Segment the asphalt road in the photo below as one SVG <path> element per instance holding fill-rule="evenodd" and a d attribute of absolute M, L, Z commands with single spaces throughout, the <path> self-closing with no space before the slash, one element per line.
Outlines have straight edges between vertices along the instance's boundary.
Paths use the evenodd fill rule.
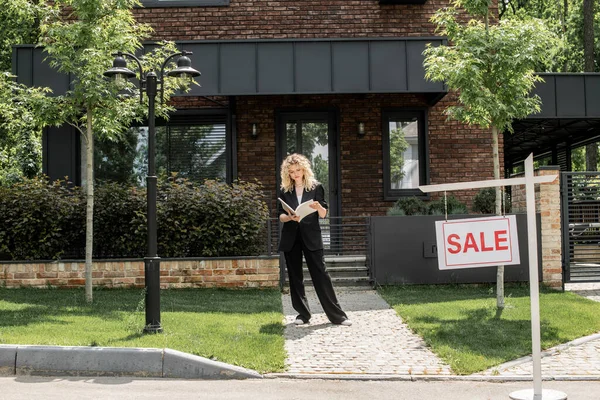
<path fill-rule="evenodd" d="M 355 399 L 376 400 L 400 400 L 404 399 L 419 400 L 508 400 L 511 393 L 525 389 L 534 389 L 531 381 L 514 382 L 446 381 L 360 381 L 354 380 L 282 379 L 230 380 L 221 381 L 115 378 L 105 377 L 90 378 L 86 377 L 43 377 L 14 376 L 0 378 L 0 399 L 37 399 L 52 400 L 114 399 L 123 400 L 135 399 L 146 400 L 152 399 L 171 400 L 183 399 L 264 400 L 292 400 L 296 399 L 327 400 L 351 400 Z M 547 381 L 542 384 L 543 389 L 551 389 L 565 392 L 570 400 L 598 400 L 600 391 L 600 381 Z"/>

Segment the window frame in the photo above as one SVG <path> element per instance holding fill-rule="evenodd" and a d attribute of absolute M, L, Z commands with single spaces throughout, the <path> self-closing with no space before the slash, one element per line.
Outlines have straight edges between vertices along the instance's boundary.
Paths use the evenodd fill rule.
<path fill-rule="evenodd" d="M 230 6 L 230 0 L 140 0 L 143 8 L 159 8 L 182 7 L 201 7 L 224 6 Z"/>
<path fill-rule="evenodd" d="M 382 136 L 383 158 L 383 192 L 384 200 L 389 201 L 394 201 L 407 196 L 415 196 L 425 199 L 430 198 L 428 194 L 423 192 L 417 188 L 409 189 L 392 189 L 391 184 L 390 169 L 389 120 L 417 117 L 419 123 L 418 140 L 419 170 L 419 185 L 425 185 L 429 183 L 429 155 L 428 132 L 428 108 L 384 108 L 382 111 Z"/>

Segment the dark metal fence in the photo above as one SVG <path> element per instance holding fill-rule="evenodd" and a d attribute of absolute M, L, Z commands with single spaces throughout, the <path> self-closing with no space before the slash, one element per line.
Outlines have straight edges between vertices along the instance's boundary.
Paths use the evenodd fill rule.
<path fill-rule="evenodd" d="M 561 213 L 562 219 L 564 282 L 600 282 L 600 172 L 562 172 L 561 177 Z"/>
<path fill-rule="evenodd" d="M 340 256 L 351 255 L 364 255 L 368 257 L 370 246 L 369 242 L 370 238 L 369 233 L 370 217 L 331 217 L 320 220 L 322 234 L 323 238 L 325 255 L 336 255 Z M 272 255 L 277 253 L 279 241 L 280 227 L 280 223 L 278 218 L 272 218 L 267 221 L 267 225 L 265 231 L 265 255 Z"/>

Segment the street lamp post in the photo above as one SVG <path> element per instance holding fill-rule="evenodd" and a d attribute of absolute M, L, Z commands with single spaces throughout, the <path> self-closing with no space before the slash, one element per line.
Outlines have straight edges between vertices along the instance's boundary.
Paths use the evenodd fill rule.
<path fill-rule="evenodd" d="M 157 251 L 157 220 L 156 216 L 157 182 L 155 167 L 155 100 L 159 90 L 162 98 L 163 89 L 164 69 L 168 62 L 175 57 L 179 56 L 177 63 L 177 68 L 167 73 L 168 76 L 193 78 L 199 76 L 200 72 L 191 67 L 190 52 L 183 51 L 167 57 L 163 63 L 159 75 L 151 71 L 144 73 L 140 60 L 133 54 L 120 52 L 116 53 L 112 68 L 106 71 L 103 75 L 116 79 L 127 79 L 135 77 L 135 73 L 128 69 L 125 57 L 131 58 L 137 63 L 140 73 L 140 102 L 143 102 L 143 92 L 145 91 L 148 97 L 148 160 L 147 187 L 147 255 L 144 259 L 145 269 L 145 289 L 146 322 L 144 331 L 148 333 L 159 333 L 163 331 L 160 320 L 160 258 Z"/>

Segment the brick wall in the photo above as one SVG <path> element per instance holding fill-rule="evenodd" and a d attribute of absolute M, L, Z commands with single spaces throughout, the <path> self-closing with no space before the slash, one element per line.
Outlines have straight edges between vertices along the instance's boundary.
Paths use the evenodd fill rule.
<path fill-rule="evenodd" d="M 378 0 L 281 0 L 277 1 L 265 0 L 232 0 L 229 7 L 195 7 L 138 9 L 134 12 L 138 19 L 151 24 L 155 30 L 154 39 L 180 40 L 255 39 L 293 38 L 415 36 L 432 36 L 434 32 L 433 25 L 429 21 L 436 9 L 449 4 L 444 0 L 429 0 L 425 5 L 380 5 Z"/>
<path fill-rule="evenodd" d="M 340 136 L 342 208 L 344 216 L 384 215 L 393 202 L 383 200 L 383 154 L 381 109 L 392 107 L 426 107 L 425 99 L 420 95 L 386 94 L 348 95 L 266 96 L 246 96 L 236 98 L 238 161 L 238 178 L 245 180 L 257 178 L 275 198 L 276 175 L 280 168 L 276 164 L 275 109 L 314 110 L 333 108 L 338 111 Z M 492 144 L 491 131 L 468 126 L 454 122 L 447 122 L 443 110 L 450 100 L 444 100 L 429 110 L 429 136 L 430 180 L 432 184 L 489 179 L 493 179 Z M 451 193 L 470 206 L 474 191 Z M 357 136 L 357 125 L 359 121 L 364 122 L 366 134 L 362 139 Z M 250 132 L 253 121 L 258 124 L 259 138 L 251 138 Z M 499 145 L 502 149 L 502 138 Z"/>
<path fill-rule="evenodd" d="M 229 288 L 271 288 L 279 286 L 279 257 L 261 257 L 253 258 L 186 260 L 161 260 L 161 288 L 206 288 L 210 287 Z M 85 286 L 85 262 L 38 262 L 36 263 L 0 263 L 0 285 L 10 288 L 21 287 L 50 287 L 73 288 Z M 109 287 L 144 287 L 144 261 L 96 261 L 93 265 L 93 285 Z"/>
<path fill-rule="evenodd" d="M 449 5 L 449 0 L 428 0 L 424 5 L 380 5 L 378 0 L 278 0 L 232 0 L 229 7 L 175 7 L 135 9 L 136 18 L 142 22 L 150 23 L 155 30 L 153 39 L 178 40 L 218 40 L 249 39 L 402 37 L 427 37 L 436 35 L 430 19 L 436 10 Z M 342 214 L 347 216 L 366 215 L 384 215 L 393 202 L 383 200 L 383 184 L 381 107 L 427 107 L 424 97 L 417 95 L 370 94 L 366 95 L 345 94 L 341 95 L 268 96 L 252 96 L 236 97 L 237 135 L 238 178 L 245 180 L 258 179 L 271 194 L 271 208 L 275 207 L 276 176 L 280 167 L 276 165 L 275 108 L 304 109 L 335 108 L 339 112 Z M 447 120 L 442 111 L 457 100 L 455 96 L 448 96 L 429 110 L 429 134 L 430 184 L 456 182 L 493 178 L 491 131 L 471 127 Z M 200 97 L 176 98 L 172 104 L 179 108 L 202 108 L 215 105 Z M 451 193 L 469 206 L 476 190 Z M 359 139 L 356 134 L 357 121 L 365 122 L 366 136 Z M 250 133 L 252 123 L 258 123 L 259 137 L 252 140 Z M 503 142 L 500 136 L 500 152 L 501 166 L 503 158 Z M 443 196 L 433 193 L 432 198 Z M 218 101 L 227 102 L 225 97 Z"/>
<path fill-rule="evenodd" d="M 174 7 L 137 9 L 134 13 L 138 20 L 151 24 L 155 30 L 153 40 L 217 40 L 240 39 L 320 38 L 361 37 L 390 37 L 435 36 L 434 25 L 429 21 L 437 9 L 448 6 L 450 2 L 446 0 L 428 0 L 424 5 L 380 5 L 378 0 L 237 0 L 231 0 L 229 7 Z M 493 0 L 494 10 L 497 10 L 497 1 Z"/>
<path fill-rule="evenodd" d="M 541 243 L 538 243 L 542 250 L 542 281 L 546 286 L 558 289 L 562 289 L 562 244 L 561 225 L 560 202 L 560 191 L 559 176 L 552 183 L 535 184 L 535 193 L 536 211 L 541 214 Z M 526 212 L 526 202 L 525 185 L 512 187 L 512 207 L 514 212 Z M 535 171 L 535 176 L 554 175 L 559 175 L 559 167 L 543 167 Z"/>

